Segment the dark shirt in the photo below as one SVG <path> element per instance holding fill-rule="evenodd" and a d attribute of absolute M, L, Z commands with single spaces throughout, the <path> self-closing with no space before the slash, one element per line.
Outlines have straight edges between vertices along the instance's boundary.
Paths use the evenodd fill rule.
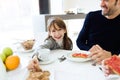
<path fill-rule="evenodd" d="M 76 41 L 78 48 L 82 50 L 89 50 L 93 45 L 97 44 L 99 45 L 104 49 L 108 51 L 111 51 L 113 55 L 114 54 L 117 54 L 117 56 L 120 52 L 120 37 L 119 39 L 120 31 L 120 15 L 119 15 L 113 19 L 108 19 L 104 16 L 102 15 L 101 10 L 97 11 L 96 11 L 88 13 L 85 20 L 82 30 L 80 32 Z"/>

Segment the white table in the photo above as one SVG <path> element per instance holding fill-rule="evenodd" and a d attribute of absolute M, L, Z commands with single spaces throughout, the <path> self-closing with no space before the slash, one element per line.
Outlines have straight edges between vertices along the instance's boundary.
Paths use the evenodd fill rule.
<path fill-rule="evenodd" d="M 51 72 L 51 80 L 106 80 L 106 79 L 103 73 L 99 68 L 98 66 L 93 66 L 91 65 L 91 61 L 83 62 L 82 63 L 74 62 L 70 61 L 66 59 L 65 61 L 61 62 L 59 62 L 58 57 L 62 57 L 60 56 L 65 55 L 71 52 L 72 51 L 60 50 L 52 50 L 50 54 L 53 59 L 54 57 L 55 61 L 53 63 L 45 65 L 40 65 L 40 67 L 44 70 L 50 70 Z M 25 77 L 26 74 L 27 76 L 26 71 L 27 71 L 26 67 L 30 59 L 30 56 L 33 54 L 31 53 L 16 53 L 20 56 L 21 60 L 21 65 L 15 70 L 8 72 L 9 80 L 26 80 L 24 79 Z"/>

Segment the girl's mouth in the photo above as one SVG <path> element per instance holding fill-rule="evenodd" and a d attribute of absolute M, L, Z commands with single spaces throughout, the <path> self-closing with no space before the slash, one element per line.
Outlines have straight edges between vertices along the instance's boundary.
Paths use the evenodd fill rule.
<path fill-rule="evenodd" d="M 55 37 L 56 39 L 60 39 L 61 37 L 60 35 L 59 37 Z"/>

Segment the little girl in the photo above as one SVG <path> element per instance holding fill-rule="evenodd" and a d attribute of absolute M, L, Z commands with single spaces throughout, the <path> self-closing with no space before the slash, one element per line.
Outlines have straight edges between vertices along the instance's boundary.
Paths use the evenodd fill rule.
<path fill-rule="evenodd" d="M 48 29 L 48 37 L 45 39 L 44 44 L 39 46 L 36 50 L 33 56 L 36 56 L 34 55 L 38 56 L 39 54 L 39 52 L 37 52 L 38 50 L 43 49 L 47 49 L 52 50 L 59 49 L 68 50 L 72 50 L 73 46 L 73 44 L 71 40 L 68 36 L 67 34 L 67 30 L 66 26 L 64 22 L 61 18 L 57 17 L 52 17 L 48 19 L 47 27 Z M 32 68 L 33 65 L 29 65 L 29 68 L 31 66 Z M 39 60 L 39 57 L 38 58 Z"/>
<path fill-rule="evenodd" d="M 52 50 L 58 49 L 71 50 L 72 50 L 73 46 L 71 39 L 68 37 L 67 32 L 66 26 L 64 22 L 61 18 L 56 17 L 52 17 L 49 19 L 48 20 L 47 26 L 48 30 L 48 36 L 45 40 L 45 42 L 42 46 L 41 44 L 39 48 L 43 48 L 41 49 L 46 48 Z"/>

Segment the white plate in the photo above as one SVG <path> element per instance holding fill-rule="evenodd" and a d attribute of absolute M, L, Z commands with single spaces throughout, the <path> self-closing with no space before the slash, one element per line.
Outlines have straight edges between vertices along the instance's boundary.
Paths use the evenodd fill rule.
<path fill-rule="evenodd" d="M 29 72 L 27 68 L 26 67 L 22 69 L 21 68 L 18 70 L 12 71 L 8 73 L 7 74 L 7 80 L 26 80 L 29 75 Z M 54 71 L 52 70 L 47 70 L 50 71 L 50 77 L 49 75 L 50 80 L 54 80 Z M 15 75 L 12 74 L 17 74 Z M 45 70 L 44 69 L 44 71 L 45 71 Z"/>
<path fill-rule="evenodd" d="M 78 62 L 83 62 L 91 60 L 90 58 L 78 58 L 72 57 L 72 54 L 76 53 L 80 53 L 89 54 L 91 52 L 80 50 L 82 51 L 72 51 L 72 52 L 67 54 L 67 59 L 71 61 Z"/>
<path fill-rule="evenodd" d="M 34 51 L 34 49 L 26 50 L 24 48 L 20 47 L 16 49 L 18 50 L 16 51 L 26 53 Z"/>
<path fill-rule="evenodd" d="M 39 63 L 43 65 L 49 64 L 54 62 L 56 60 L 53 58 L 48 59 L 50 60 L 44 61 L 40 61 Z"/>
<path fill-rule="evenodd" d="M 49 80 L 54 80 L 54 71 L 52 70 L 48 70 L 50 73 Z M 29 75 L 29 71 L 27 70 L 25 74 L 23 75 L 25 75 L 23 79 L 20 80 L 26 80 Z M 44 71 L 46 71 L 45 69 Z"/>
<path fill-rule="evenodd" d="M 112 74 L 106 77 L 107 79 L 108 80 L 120 80 L 120 76 L 115 74 Z"/>

